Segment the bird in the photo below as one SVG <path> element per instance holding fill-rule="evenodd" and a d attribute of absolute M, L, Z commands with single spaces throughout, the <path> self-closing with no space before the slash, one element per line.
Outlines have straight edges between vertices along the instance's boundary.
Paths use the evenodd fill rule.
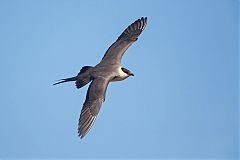
<path fill-rule="evenodd" d="M 80 71 L 75 77 L 60 79 L 57 83 L 52 84 L 55 85 L 67 82 L 75 81 L 76 88 L 78 89 L 82 87 L 91 82 L 88 88 L 85 101 L 81 110 L 78 126 L 78 135 L 81 139 L 88 133 L 92 126 L 98 114 L 103 102 L 105 101 L 105 97 L 107 88 L 110 82 L 121 81 L 129 77 L 135 75 L 128 69 L 122 67 L 121 62 L 122 57 L 127 49 L 136 41 L 137 41 L 139 36 L 145 28 L 147 24 L 147 17 L 141 17 L 128 26 L 111 46 L 107 50 L 104 55 L 101 61 L 95 66 L 83 66 Z"/>

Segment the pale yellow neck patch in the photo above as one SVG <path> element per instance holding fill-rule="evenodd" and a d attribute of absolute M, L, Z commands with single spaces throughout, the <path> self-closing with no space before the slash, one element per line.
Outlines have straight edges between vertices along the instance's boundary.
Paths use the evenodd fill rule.
<path fill-rule="evenodd" d="M 124 77 L 128 77 L 128 75 L 126 73 L 122 71 L 121 67 L 119 67 L 118 71 L 119 77 L 126 78 Z"/>

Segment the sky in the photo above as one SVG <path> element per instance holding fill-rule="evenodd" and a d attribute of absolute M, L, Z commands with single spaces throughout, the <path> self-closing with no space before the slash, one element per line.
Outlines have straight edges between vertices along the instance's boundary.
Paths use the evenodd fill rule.
<path fill-rule="evenodd" d="M 90 158 L 119 158 L 194 159 L 239 159 L 239 142 L 238 69 L 238 41 L 239 1 L 235 0 L 154 0 L 142 1 L 134 0 L 130 1 L 126 0 L 119 1 L 101 0 L 90 1 L 66 0 L 1 0 L 0 5 L 0 70 L 1 74 L 0 83 L 0 158 L 75 158 L 79 159 Z M 81 141 L 77 135 L 77 125 L 79 116 L 88 86 L 76 90 L 74 83 L 67 83 L 56 86 L 51 85 L 59 79 L 74 76 L 78 73 L 82 66 L 89 65 L 94 66 L 99 62 L 107 49 L 117 38 L 127 26 L 142 16 L 148 17 L 148 25 L 138 39 L 127 51 L 122 60 L 122 66 L 132 71 L 136 75 L 121 82 L 111 83 L 108 88 L 105 101 L 91 130 Z"/>

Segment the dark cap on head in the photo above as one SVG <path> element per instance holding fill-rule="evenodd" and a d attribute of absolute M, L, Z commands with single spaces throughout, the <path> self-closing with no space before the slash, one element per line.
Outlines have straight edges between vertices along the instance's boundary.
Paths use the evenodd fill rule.
<path fill-rule="evenodd" d="M 122 67 L 123 68 L 121 68 L 123 72 L 125 72 L 127 75 L 131 76 L 135 76 L 134 75 L 131 71 L 127 69 Z"/>

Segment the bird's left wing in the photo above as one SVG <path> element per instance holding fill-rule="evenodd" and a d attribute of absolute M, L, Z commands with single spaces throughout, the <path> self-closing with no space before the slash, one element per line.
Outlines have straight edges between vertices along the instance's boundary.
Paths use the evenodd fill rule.
<path fill-rule="evenodd" d="M 83 108 L 82 108 L 79 120 L 78 129 L 78 133 L 80 138 L 83 138 L 87 133 L 90 129 L 94 122 L 99 111 L 101 106 L 105 99 L 105 94 L 111 77 L 110 76 L 108 77 L 98 77 L 93 80 L 90 85 L 88 89 L 86 99 L 83 105 Z"/>
<path fill-rule="evenodd" d="M 145 28 L 147 24 L 147 17 L 142 17 L 142 18 L 137 20 L 126 28 L 124 31 L 113 44 L 109 47 L 104 56 L 102 59 L 101 63 L 116 64 L 120 64 L 121 60 L 122 57 L 125 52 L 138 38 L 138 37 L 142 32 Z"/>

